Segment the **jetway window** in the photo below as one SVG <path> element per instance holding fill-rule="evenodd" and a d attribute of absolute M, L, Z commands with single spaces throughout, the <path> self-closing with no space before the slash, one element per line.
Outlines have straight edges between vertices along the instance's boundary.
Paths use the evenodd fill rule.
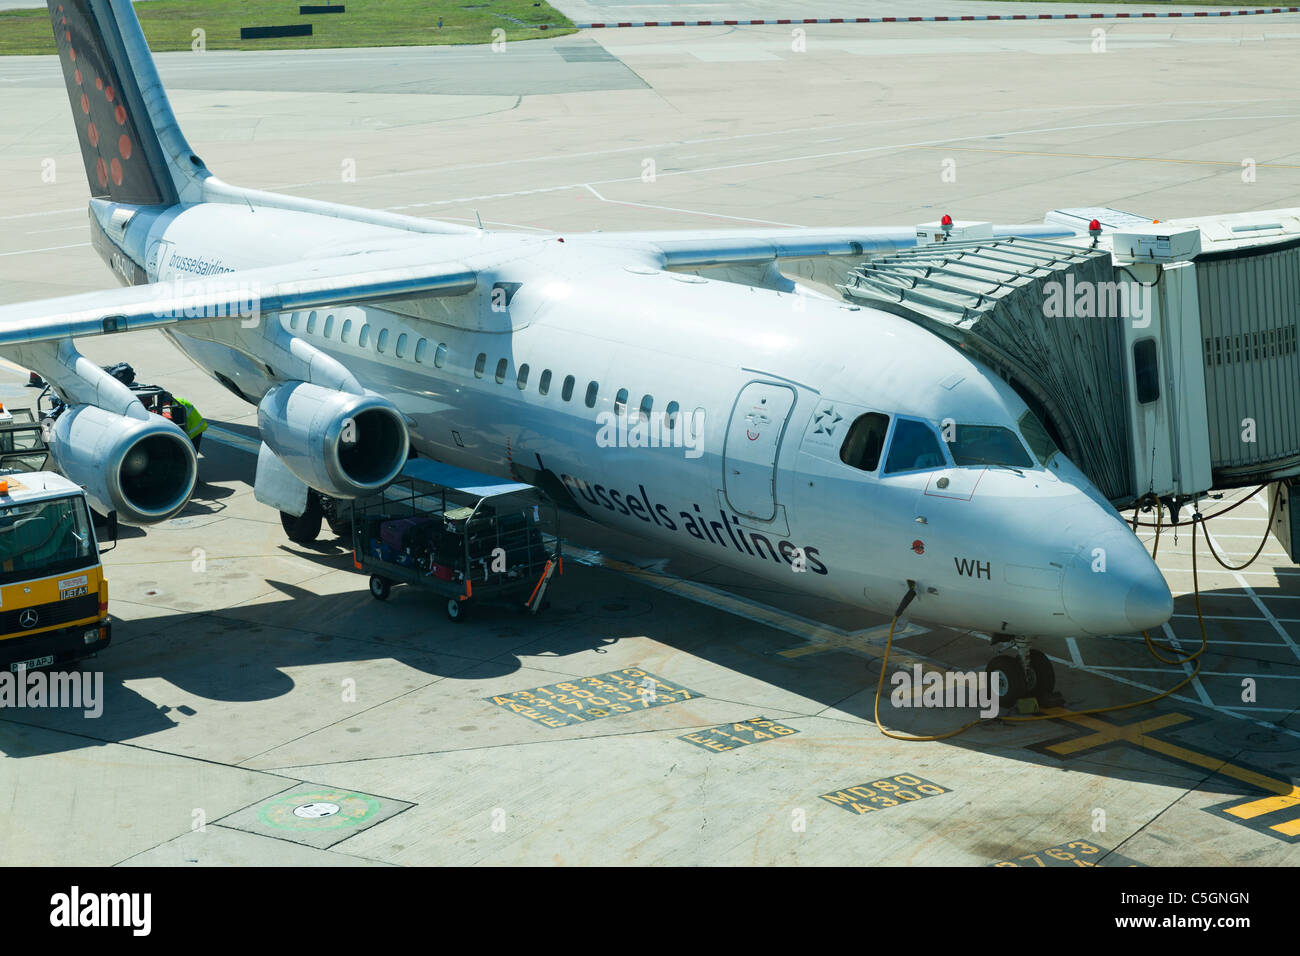
<path fill-rule="evenodd" d="M 1159 400 L 1160 396 L 1158 352 L 1155 338 L 1145 338 L 1133 344 L 1133 361 L 1136 384 L 1136 396 L 1139 404 L 1148 404 Z"/>
<path fill-rule="evenodd" d="M 369 346 L 370 334 L 369 324 L 363 324 L 359 330 L 358 339 L 358 345 L 362 348 L 366 348 Z"/>
<path fill-rule="evenodd" d="M 395 352 L 397 358 L 404 358 L 406 354 L 408 342 L 408 335 L 403 333 L 398 336 Z"/>
<path fill-rule="evenodd" d="M 850 427 L 840 451 L 840 458 L 846 464 L 864 471 L 873 472 L 878 467 L 890 421 L 888 416 L 880 413 L 867 413 L 857 418 Z"/>
<path fill-rule="evenodd" d="M 306 332 L 309 334 L 314 334 L 315 332 L 317 321 L 317 313 L 313 311 L 309 313 L 306 323 Z"/>
<path fill-rule="evenodd" d="M 937 437 L 931 427 L 923 422 L 909 419 L 898 419 L 891 442 L 885 468 L 885 474 L 940 468 L 947 464 Z"/>
<path fill-rule="evenodd" d="M 389 330 L 385 328 L 378 333 L 376 349 L 381 354 L 386 350 L 389 337 Z"/>
<path fill-rule="evenodd" d="M 552 376 L 552 371 L 546 368 L 541 375 L 539 381 L 539 394 L 543 396 L 548 395 Z"/>
<path fill-rule="evenodd" d="M 340 336 L 342 343 L 348 343 L 350 339 L 352 326 L 353 325 L 352 320 L 348 319 L 343 322 Z"/>
<path fill-rule="evenodd" d="M 954 461 L 959 466 L 997 465 L 1031 469 L 1033 463 L 1017 436 L 1009 429 L 998 426 L 957 424 L 955 428 L 955 439 L 948 445 Z"/>
<path fill-rule="evenodd" d="M 424 363 L 427 352 L 428 342 L 425 338 L 420 338 L 417 342 L 414 356 L 414 360 L 419 363 Z"/>
<path fill-rule="evenodd" d="M 435 366 L 441 368 L 445 363 L 448 350 L 446 344 L 440 343 L 435 351 L 435 355 L 434 362 Z"/>
<path fill-rule="evenodd" d="M 670 430 L 675 429 L 680 406 L 675 400 L 666 406 L 665 415 L 665 422 Z"/>
<path fill-rule="evenodd" d="M 648 422 L 653 406 L 653 397 L 650 395 L 644 395 L 639 408 L 640 417 L 642 421 Z"/>
<path fill-rule="evenodd" d="M 1058 453 L 1059 449 L 1043 425 L 1032 411 L 1026 411 L 1018 421 L 1018 426 L 1025 440 L 1036 457 L 1044 467 Z"/>
<path fill-rule="evenodd" d="M 563 401 L 567 402 L 571 400 L 576 382 L 574 376 L 570 375 L 565 378 L 562 386 L 561 397 Z"/>
<path fill-rule="evenodd" d="M 292 330 L 297 330 L 300 318 L 300 313 L 295 312 L 290 314 L 289 321 L 289 325 Z"/>
<path fill-rule="evenodd" d="M 625 388 L 618 390 L 614 403 L 614 408 L 615 414 L 620 416 L 625 415 L 628 397 L 628 390 Z"/>
<path fill-rule="evenodd" d="M 323 334 L 326 338 L 332 338 L 335 322 L 335 316 L 332 314 L 327 314 L 324 325 Z"/>
<path fill-rule="evenodd" d="M 529 375 L 529 365 L 525 363 L 519 367 L 516 384 L 519 390 L 525 390 L 527 386 Z"/>
<path fill-rule="evenodd" d="M 476 378 L 482 378 L 485 370 L 487 357 L 485 353 L 481 353 L 477 356 L 474 368 L 474 374 Z"/>
<path fill-rule="evenodd" d="M 508 359 L 502 357 L 497 363 L 495 376 L 497 384 L 503 384 L 506 378 L 506 374 L 508 369 Z"/>
<path fill-rule="evenodd" d="M 599 386 L 596 381 L 591 381 L 588 386 L 586 392 L 585 401 L 586 407 L 591 408 L 595 406 L 598 394 Z"/>

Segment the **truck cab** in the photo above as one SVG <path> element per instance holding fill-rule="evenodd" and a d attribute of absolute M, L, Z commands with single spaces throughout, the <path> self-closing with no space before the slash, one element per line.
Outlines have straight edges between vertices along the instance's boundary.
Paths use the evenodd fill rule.
<path fill-rule="evenodd" d="M 105 648 L 111 641 L 107 590 L 92 513 L 82 488 L 55 472 L 11 472 L 0 475 L 0 666 L 12 671 L 71 663 Z"/>

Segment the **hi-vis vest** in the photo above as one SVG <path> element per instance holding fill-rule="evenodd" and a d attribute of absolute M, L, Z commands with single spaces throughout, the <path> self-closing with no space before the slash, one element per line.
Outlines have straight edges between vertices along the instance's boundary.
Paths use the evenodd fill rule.
<path fill-rule="evenodd" d="M 185 408 L 188 416 L 185 423 L 185 428 L 187 435 L 191 440 L 208 429 L 208 425 L 196 408 L 187 400 L 173 395 L 173 401 Z"/>

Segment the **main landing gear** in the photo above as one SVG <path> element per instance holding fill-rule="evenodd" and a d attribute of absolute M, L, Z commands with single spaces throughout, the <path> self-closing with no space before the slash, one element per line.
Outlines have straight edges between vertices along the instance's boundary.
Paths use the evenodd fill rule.
<path fill-rule="evenodd" d="M 1000 706 L 1007 708 L 1013 707 L 1021 700 L 1036 699 L 1039 704 L 1055 704 L 1055 672 L 1050 659 L 1040 651 L 1032 648 L 1027 638 L 995 633 L 993 640 L 995 648 L 1004 652 L 993 658 L 986 667 L 994 692 L 998 695 Z"/>

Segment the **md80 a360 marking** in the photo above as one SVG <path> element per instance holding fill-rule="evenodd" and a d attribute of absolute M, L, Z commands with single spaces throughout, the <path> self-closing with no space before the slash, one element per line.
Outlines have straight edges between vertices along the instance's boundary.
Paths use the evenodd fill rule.
<path fill-rule="evenodd" d="M 157 327 L 203 370 L 257 408 L 261 443 L 255 488 L 258 499 L 278 509 L 291 538 L 309 540 L 319 529 L 322 498 L 351 499 L 381 490 L 402 471 L 410 451 L 464 468 L 525 481 L 593 519 L 722 562 L 773 583 L 888 614 L 913 585 L 915 619 L 1017 637 L 1028 678 L 1037 677 L 1024 638 L 1049 635 L 1104 635 L 1159 626 L 1172 614 L 1171 593 L 1150 557 L 1113 508 L 1058 449 L 1018 395 L 988 369 L 901 317 L 844 304 L 792 282 L 785 274 L 844 268 L 870 254 L 915 245 L 912 227 L 536 235 L 490 231 L 233 187 L 211 174 L 180 133 L 129 1 L 50 0 L 49 7 L 88 179 L 93 244 L 127 287 L 0 309 L 0 350 L 48 380 L 69 405 L 53 425 L 53 457 L 101 508 L 139 525 L 165 520 L 185 507 L 196 478 L 194 452 L 179 428 L 145 412 L 128 390 L 77 353 L 75 337 Z M 1056 226 L 999 227 L 1000 235 L 1061 236 Z M 638 429 L 654 427 L 656 441 L 632 440 Z"/>

